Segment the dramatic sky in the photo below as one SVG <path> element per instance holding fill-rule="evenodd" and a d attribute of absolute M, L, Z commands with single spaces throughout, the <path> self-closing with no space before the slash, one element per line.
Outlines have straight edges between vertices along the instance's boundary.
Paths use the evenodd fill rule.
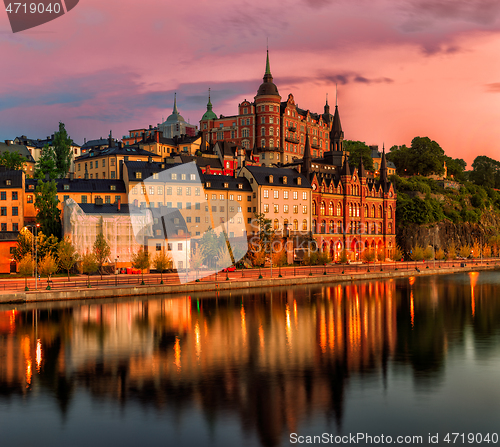
<path fill-rule="evenodd" d="M 410 144 L 414 136 L 427 136 L 438 142 L 449 156 L 464 158 L 470 166 L 475 156 L 481 154 L 500 159 L 497 149 L 500 138 L 500 2 L 495 0 L 196 0 L 181 2 L 150 0 L 80 0 L 78 6 L 61 18 L 28 31 L 12 34 L 6 11 L 0 12 L 0 53 L 3 59 L 0 74 L 0 139 L 11 139 L 22 134 L 35 138 L 43 138 L 57 130 L 58 122 L 63 120 L 71 136 L 77 143 L 107 135 L 111 129 L 114 136 L 121 138 L 130 129 L 156 124 L 171 113 L 175 91 L 179 110 L 186 120 L 197 124 L 206 107 L 208 87 L 212 88 L 212 103 L 217 114 L 233 115 L 242 99 L 253 99 L 264 73 L 266 42 L 268 38 L 272 73 L 283 100 L 292 92 L 301 108 L 322 113 L 327 92 L 332 105 L 335 100 L 335 83 L 338 83 L 338 103 L 346 138 L 379 145 Z"/>

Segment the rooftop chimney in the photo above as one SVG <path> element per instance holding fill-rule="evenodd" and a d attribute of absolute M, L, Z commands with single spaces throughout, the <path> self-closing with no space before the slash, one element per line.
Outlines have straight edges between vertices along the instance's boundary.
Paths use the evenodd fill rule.
<path fill-rule="evenodd" d="M 69 174 L 69 180 L 72 181 L 74 180 L 74 174 L 75 173 L 71 172 Z"/>

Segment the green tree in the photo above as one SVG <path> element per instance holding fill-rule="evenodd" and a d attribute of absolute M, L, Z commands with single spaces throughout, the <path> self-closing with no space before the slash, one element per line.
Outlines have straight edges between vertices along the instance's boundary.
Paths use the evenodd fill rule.
<path fill-rule="evenodd" d="M 198 272 L 205 258 L 205 256 L 202 245 L 199 245 L 191 251 L 190 258 L 190 268 L 196 271 L 197 278 L 195 279 L 198 279 Z"/>
<path fill-rule="evenodd" d="M 39 160 L 36 162 L 34 177 L 40 179 L 46 179 L 47 175 L 51 179 L 57 178 L 57 171 L 55 155 L 54 151 L 47 143 L 42 149 Z"/>
<path fill-rule="evenodd" d="M 349 163 L 358 167 L 361 159 L 365 168 L 370 171 L 374 171 L 373 160 L 371 156 L 371 149 L 363 142 L 359 141 L 345 140 L 343 143 L 343 149 L 349 152 Z"/>
<path fill-rule="evenodd" d="M 370 249 L 366 249 L 362 252 L 361 257 L 361 259 L 367 263 L 374 262 L 376 258 L 376 254 L 374 250 Z"/>
<path fill-rule="evenodd" d="M 398 146 L 395 145 L 390 148 L 390 152 L 386 156 L 387 160 L 393 162 L 396 167 L 397 174 L 405 176 L 413 174 L 412 161 L 412 154 L 410 149 L 406 145 Z"/>
<path fill-rule="evenodd" d="M 76 263 L 78 259 L 78 255 L 75 248 L 70 240 L 68 236 L 59 242 L 57 252 L 57 256 L 59 263 L 60 268 L 67 271 L 68 277 L 68 282 L 70 279 L 70 271 Z"/>
<path fill-rule="evenodd" d="M 436 256 L 436 260 L 440 260 L 438 261 L 445 259 L 445 254 L 444 250 L 440 248 L 436 252 L 435 258 Z"/>
<path fill-rule="evenodd" d="M 459 249 L 459 253 L 461 257 L 466 258 L 471 254 L 471 248 L 469 245 L 465 244 L 466 245 L 462 245 Z"/>
<path fill-rule="evenodd" d="M 94 253 L 90 252 L 86 252 L 81 258 L 81 265 L 82 273 L 86 274 L 88 279 L 87 283 L 87 287 L 90 288 L 90 274 L 94 273 L 96 272 L 98 268 L 98 264 Z"/>
<path fill-rule="evenodd" d="M 6 151 L 0 155 L 0 165 L 5 166 L 9 170 L 23 170 L 25 162 L 26 164 L 26 159 L 18 151 L 12 152 Z"/>
<path fill-rule="evenodd" d="M 103 270 L 103 266 L 111 254 L 111 250 L 101 230 L 97 236 L 93 246 L 93 251 L 102 280 Z"/>
<path fill-rule="evenodd" d="M 47 290 L 51 290 L 50 283 L 50 279 L 53 274 L 57 272 L 58 266 L 57 268 L 57 263 L 55 259 L 51 254 L 48 254 L 40 260 L 38 267 L 38 271 L 41 276 L 47 276 Z"/>
<path fill-rule="evenodd" d="M 71 162 L 71 147 L 73 143 L 72 139 L 68 135 L 63 122 L 59 122 L 59 131 L 54 134 L 53 145 L 54 149 L 53 149 L 57 175 L 57 178 L 64 178 L 68 172 L 70 168 Z"/>
<path fill-rule="evenodd" d="M 410 149 L 404 145 L 391 147 L 390 152 L 387 156 L 388 160 L 393 162 L 399 175 L 417 175 L 428 176 L 432 174 L 442 175 L 444 171 L 445 153 L 438 143 L 426 137 L 415 137 L 411 143 Z"/>
<path fill-rule="evenodd" d="M 27 253 L 21 260 L 19 263 L 19 271 L 20 275 L 25 277 L 25 291 L 28 291 L 27 278 L 29 276 L 33 273 L 34 269 L 34 261 L 30 253 Z"/>
<path fill-rule="evenodd" d="M 45 257 L 48 253 L 54 257 L 56 256 L 58 247 L 58 239 L 53 235 L 47 236 L 42 232 L 38 232 L 37 239 L 37 255 L 38 259 Z"/>
<path fill-rule="evenodd" d="M 162 249 L 161 251 L 157 252 L 154 258 L 153 259 L 153 265 L 156 270 L 160 272 L 161 276 L 161 284 L 163 284 L 163 280 L 162 277 L 163 271 L 169 268 L 172 268 L 173 262 L 172 256 L 168 253 L 167 253 Z"/>
<path fill-rule="evenodd" d="M 446 259 L 448 260 L 452 260 L 456 259 L 457 253 L 456 247 L 454 242 L 452 242 L 448 248 L 447 253 Z"/>
<path fill-rule="evenodd" d="M 144 285 L 144 277 L 143 279 L 144 270 L 149 268 L 150 266 L 150 261 L 149 252 L 146 251 L 141 247 L 138 252 L 132 255 L 132 264 L 133 268 L 140 269 L 141 271 L 142 280 L 141 284 Z"/>
<path fill-rule="evenodd" d="M 434 258 L 434 250 L 432 246 L 427 246 L 424 251 L 424 259 L 427 260 L 433 260 Z"/>
<path fill-rule="evenodd" d="M 28 254 L 33 257 L 33 242 L 34 236 L 28 228 L 24 227 L 19 232 L 17 239 L 17 245 L 14 250 L 13 257 L 18 263 Z"/>
<path fill-rule="evenodd" d="M 477 156 L 472 163 L 472 170 L 469 174 L 469 179 L 476 184 L 486 187 L 493 188 L 500 188 L 500 162 L 485 156 Z"/>
<path fill-rule="evenodd" d="M 456 180 L 461 182 L 465 181 L 465 174 L 464 174 L 467 164 L 464 160 L 458 158 L 454 159 L 445 155 L 445 159 L 447 168 L 447 173 L 448 177 L 452 177 Z"/>
<path fill-rule="evenodd" d="M 47 235 L 53 235 L 59 239 L 61 234 L 61 226 L 60 211 L 58 207 L 57 186 L 55 181 L 45 182 L 39 179 L 35 192 L 35 207 L 37 210 L 37 220 L 40 224 L 40 230 Z"/>
<path fill-rule="evenodd" d="M 203 236 L 199 241 L 199 246 L 201 246 L 203 250 L 204 258 L 205 263 L 210 266 L 214 266 L 215 261 L 214 260 L 217 255 L 219 248 L 219 239 L 217 235 L 213 229 L 209 228 L 208 231 L 204 232 Z"/>

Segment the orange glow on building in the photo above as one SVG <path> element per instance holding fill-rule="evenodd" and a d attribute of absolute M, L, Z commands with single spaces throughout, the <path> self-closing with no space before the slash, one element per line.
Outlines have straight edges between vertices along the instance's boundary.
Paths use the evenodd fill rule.
<path fill-rule="evenodd" d="M 174 351 L 174 363 L 179 371 L 181 368 L 181 354 L 180 341 L 178 337 L 176 336 L 175 340 Z"/>
<path fill-rule="evenodd" d="M 474 318 L 475 314 L 475 289 L 477 282 L 479 274 L 479 272 L 469 272 L 469 275 L 471 287 L 471 307 L 472 315 Z"/>
<path fill-rule="evenodd" d="M 41 340 L 39 339 L 37 339 L 36 354 L 36 366 L 37 372 L 40 372 L 40 370 L 42 359 L 42 349 Z"/>

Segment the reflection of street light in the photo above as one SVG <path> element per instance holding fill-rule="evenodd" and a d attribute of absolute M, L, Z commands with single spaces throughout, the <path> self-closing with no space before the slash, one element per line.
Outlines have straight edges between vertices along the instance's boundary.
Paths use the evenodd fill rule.
<path fill-rule="evenodd" d="M 119 259 L 115 258 L 115 286 L 117 286 L 117 264 L 118 260 Z"/>
<path fill-rule="evenodd" d="M 35 266 L 34 270 L 35 274 L 35 290 L 37 290 L 37 276 L 38 278 L 37 271 L 37 231 L 40 226 L 39 222 L 34 225 L 29 225 L 26 227 L 30 228 L 34 228 L 35 230 L 34 240 L 35 244 Z"/>

